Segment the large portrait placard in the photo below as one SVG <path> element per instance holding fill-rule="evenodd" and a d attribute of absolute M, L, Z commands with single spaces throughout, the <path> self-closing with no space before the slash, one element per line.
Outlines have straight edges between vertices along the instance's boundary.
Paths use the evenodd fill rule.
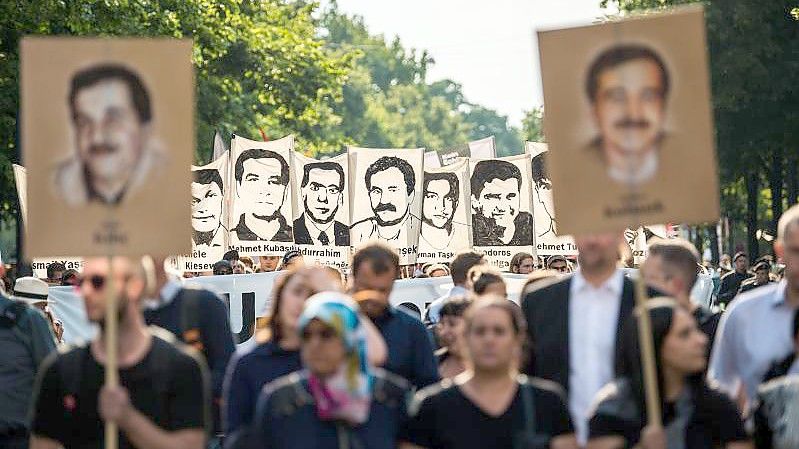
<path fill-rule="evenodd" d="M 538 32 L 546 112 L 544 122 L 550 152 L 551 172 L 559 231 L 566 235 L 636 228 L 642 224 L 675 222 L 696 223 L 716 221 L 719 215 L 718 178 L 716 167 L 704 19 L 702 7 L 688 7 L 665 13 L 651 14 L 590 26 Z"/>
<path fill-rule="evenodd" d="M 189 225 L 189 188 L 163 188 L 189 185 L 189 168 L 194 148 L 194 86 L 191 60 L 192 42 L 188 40 L 164 39 L 97 39 L 54 37 L 27 37 L 21 43 L 22 145 L 28 176 L 28 211 L 26 249 L 28 256 L 106 255 L 111 254 L 134 256 L 144 254 L 163 255 L 190 252 Z"/>
<path fill-rule="evenodd" d="M 421 190 L 422 196 L 422 205 L 421 224 L 417 262 L 421 263 L 432 262 L 449 263 L 457 253 L 470 249 L 472 245 L 469 175 L 469 164 L 467 158 L 459 158 L 455 163 L 439 168 L 425 168 Z"/>

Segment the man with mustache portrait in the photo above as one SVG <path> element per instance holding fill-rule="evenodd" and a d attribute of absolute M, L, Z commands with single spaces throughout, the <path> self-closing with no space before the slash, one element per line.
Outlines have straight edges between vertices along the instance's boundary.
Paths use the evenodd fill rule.
<path fill-rule="evenodd" d="M 528 246 L 533 244 L 533 216 L 528 212 L 520 211 L 522 180 L 521 170 L 511 162 L 500 160 L 481 160 L 475 166 L 470 180 L 472 200 L 473 237 L 475 246 Z"/>
<path fill-rule="evenodd" d="M 192 238 L 194 249 L 201 251 L 217 247 L 217 251 L 222 251 L 224 244 L 224 238 L 226 231 L 222 223 L 223 199 L 223 182 L 218 170 L 214 169 L 201 169 L 192 172 L 193 178 L 191 185 L 192 207 Z M 216 259 L 221 258 L 221 254 Z"/>
<path fill-rule="evenodd" d="M 630 44 L 611 47 L 600 54 L 594 61 L 588 71 L 586 91 L 591 104 L 591 116 L 600 134 L 589 144 L 590 152 L 597 156 L 605 166 L 607 175 L 611 181 L 628 186 L 644 184 L 652 179 L 658 171 L 660 149 L 665 137 L 664 128 L 666 112 L 666 101 L 670 86 L 670 77 L 662 58 L 653 50 L 643 45 Z"/>
<path fill-rule="evenodd" d="M 344 171 L 341 165 L 334 162 L 327 161 L 307 163 L 303 167 L 303 178 L 301 184 L 301 188 L 304 211 L 294 222 L 294 238 L 296 244 L 303 244 L 349 246 L 349 227 L 335 219 L 344 198 L 344 184 L 345 180 Z"/>
<path fill-rule="evenodd" d="M 57 165 L 54 172 L 54 186 L 58 195 L 71 207 L 81 207 L 91 203 L 114 207 L 126 200 L 145 184 L 155 182 L 154 175 L 166 166 L 167 156 L 152 135 L 152 114 L 150 96 L 140 77 L 129 68 L 114 64 L 103 64 L 89 67 L 77 72 L 71 79 L 68 100 L 72 131 L 76 152 L 66 160 Z"/>
<path fill-rule="evenodd" d="M 412 220 L 410 208 L 415 196 L 415 173 L 411 164 L 404 160 L 393 156 L 383 156 L 367 168 L 364 178 L 369 197 L 370 204 L 374 215 L 354 224 L 351 229 L 351 235 L 354 243 L 375 239 L 407 245 L 411 228 L 418 229 L 415 225 L 417 220 Z"/>
<path fill-rule="evenodd" d="M 260 241 L 293 242 L 293 233 L 281 211 L 287 196 L 289 181 L 289 167 L 283 156 L 271 150 L 257 149 L 249 149 L 242 152 L 236 160 L 234 172 L 238 198 L 244 206 L 238 224 L 232 230 L 240 241 Z"/>

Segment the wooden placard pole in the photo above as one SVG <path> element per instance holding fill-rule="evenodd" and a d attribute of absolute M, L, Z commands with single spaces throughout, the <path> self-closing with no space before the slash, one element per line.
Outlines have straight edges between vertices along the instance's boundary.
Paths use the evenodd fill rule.
<path fill-rule="evenodd" d="M 635 283 L 636 287 L 636 297 L 638 328 L 638 335 L 645 391 L 645 397 L 647 413 L 647 424 L 651 426 L 661 426 L 662 422 L 659 391 L 658 387 L 654 347 L 651 322 L 649 311 L 646 306 L 648 300 L 645 281 L 639 267 L 638 275 Z"/>
<path fill-rule="evenodd" d="M 105 383 L 106 387 L 116 387 L 119 385 L 117 339 L 118 341 L 118 311 L 117 296 L 115 290 L 115 284 L 113 264 L 113 255 L 108 255 L 108 261 L 109 269 L 106 284 L 106 296 L 105 325 L 104 334 L 106 358 L 105 367 Z M 105 449 L 118 449 L 118 428 L 115 422 L 105 421 Z"/>

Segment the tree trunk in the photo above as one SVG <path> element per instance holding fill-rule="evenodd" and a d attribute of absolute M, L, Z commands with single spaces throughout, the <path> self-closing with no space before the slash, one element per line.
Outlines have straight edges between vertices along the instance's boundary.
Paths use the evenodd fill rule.
<path fill-rule="evenodd" d="M 789 206 L 799 203 L 799 157 L 797 154 L 797 150 L 790 150 L 787 159 L 786 181 L 787 187 L 787 202 Z"/>
<path fill-rule="evenodd" d="M 711 262 L 715 265 L 717 265 L 720 257 L 719 240 L 717 229 L 717 225 L 715 223 L 709 227 L 709 235 L 711 255 Z"/>
<path fill-rule="evenodd" d="M 783 151 L 780 149 L 774 149 L 772 153 L 772 164 L 769 174 L 769 186 L 771 193 L 771 203 L 772 221 L 770 229 L 772 235 L 776 236 L 777 226 L 778 221 L 782 214 L 783 210 L 783 168 L 784 164 Z"/>
<path fill-rule="evenodd" d="M 747 173 L 745 180 L 747 193 L 747 250 L 749 254 L 750 260 L 754 260 L 758 254 L 758 242 L 756 237 L 756 233 L 758 226 L 758 214 L 759 184 L 758 173 L 754 171 Z"/>

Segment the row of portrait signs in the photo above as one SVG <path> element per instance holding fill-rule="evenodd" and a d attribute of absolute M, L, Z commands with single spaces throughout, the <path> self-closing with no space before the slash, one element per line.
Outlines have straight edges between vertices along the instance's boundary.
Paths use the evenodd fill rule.
<path fill-rule="evenodd" d="M 619 230 L 652 223 L 693 223 L 717 220 L 718 202 L 702 8 L 691 8 L 584 27 L 538 32 L 546 110 L 545 129 L 549 144 L 528 143 L 524 154 L 499 159 L 476 144 L 471 157 L 439 158 L 421 148 L 401 149 L 348 148 L 345 154 L 323 160 L 310 159 L 297 150 L 292 136 L 263 143 L 234 135 L 229 149 L 208 165 L 189 167 L 194 148 L 191 41 L 167 39 L 24 38 L 21 49 L 23 151 L 28 172 L 26 239 L 27 256 L 179 254 L 182 271 L 207 271 L 230 248 L 242 255 L 279 256 L 294 248 L 309 261 L 345 267 L 354 248 L 377 239 L 397 249 L 402 264 L 449 261 L 456 252 L 473 248 L 484 252 L 496 267 L 505 269 L 516 252 L 573 255 L 577 251 L 571 238 L 557 235 Z"/>

